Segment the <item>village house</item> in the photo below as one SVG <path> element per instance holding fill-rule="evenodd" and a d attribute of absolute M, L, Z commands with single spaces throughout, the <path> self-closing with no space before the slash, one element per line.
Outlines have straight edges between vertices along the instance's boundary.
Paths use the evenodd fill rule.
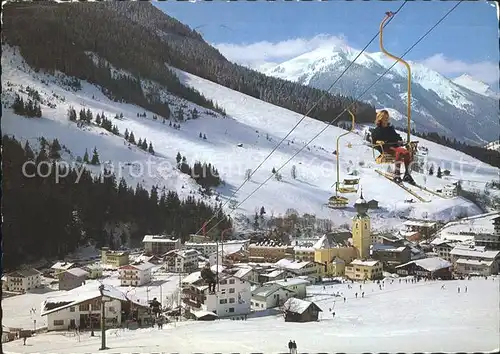
<path fill-rule="evenodd" d="M 348 279 L 357 280 L 372 280 L 381 279 L 383 274 L 382 271 L 382 264 L 380 261 L 371 259 L 369 260 L 364 260 L 356 259 L 352 261 L 352 262 L 345 266 L 345 275 Z"/>
<path fill-rule="evenodd" d="M 452 264 L 444 259 L 437 257 L 431 258 L 425 258 L 413 261 L 400 265 L 396 267 L 396 273 L 401 276 L 406 276 L 411 275 L 418 276 L 430 279 L 443 279 L 445 280 L 452 279 Z"/>
<path fill-rule="evenodd" d="M 90 264 L 82 267 L 83 270 L 87 271 L 89 275 L 88 276 L 89 279 L 97 279 L 102 278 L 103 274 L 103 269 L 101 265 L 99 264 L 93 263 L 95 264 Z"/>
<path fill-rule="evenodd" d="M 165 260 L 165 268 L 168 272 L 179 273 L 190 273 L 198 269 L 198 258 L 199 254 L 198 251 L 191 249 L 184 250 L 174 250 L 167 252 L 164 258 Z"/>
<path fill-rule="evenodd" d="M 409 247 L 405 246 L 395 247 L 391 245 L 377 244 L 372 244 L 372 258 L 381 262 L 384 270 L 390 271 L 394 270 L 396 266 L 409 262 L 411 259 L 411 251 Z"/>
<path fill-rule="evenodd" d="M 42 304 L 41 316 L 47 316 L 47 331 L 62 330 L 66 331 L 70 328 L 77 328 L 84 329 L 99 328 L 101 319 L 101 315 L 102 297 L 99 288 L 99 283 L 93 282 L 71 290 L 66 294 L 47 298 Z M 127 299 L 124 293 L 109 285 L 105 284 L 103 292 L 104 298 L 105 323 L 107 328 L 120 326 L 124 317 L 127 318 L 130 307 L 131 300 Z M 141 307 L 146 309 L 148 305 L 142 305 L 138 303 L 134 303 L 134 307 Z M 125 316 L 122 318 L 122 310 Z"/>
<path fill-rule="evenodd" d="M 293 247 L 285 244 L 274 241 L 267 240 L 254 243 L 252 243 L 248 246 L 249 256 L 249 260 L 255 262 L 275 262 L 286 257 L 293 258 Z"/>
<path fill-rule="evenodd" d="M 296 294 L 295 297 L 302 299 L 306 297 L 306 287 L 312 283 L 308 280 L 297 278 L 286 278 L 282 280 L 277 280 L 264 283 L 264 285 L 277 284 Z"/>
<path fill-rule="evenodd" d="M 307 276 L 319 280 L 320 276 L 322 272 L 323 265 L 319 263 L 312 261 L 293 261 L 286 259 L 282 259 L 275 263 L 275 267 L 279 269 L 284 269 L 297 276 Z"/>
<path fill-rule="evenodd" d="M 108 247 L 103 247 L 101 250 L 101 264 L 106 265 L 107 265 L 118 268 L 119 267 L 125 265 L 129 263 L 129 252 L 127 251 L 119 251 L 111 250 L 110 251 Z"/>
<path fill-rule="evenodd" d="M 27 270 L 20 270 L 12 272 L 6 275 L 6 290 L 14 292 L 26 293 L 27 291 L 32 289 L 42 287 L 42 278 L 41 273 L 37 270 L 32 268 Z"/>
<path fill-rule="evenodd" d="M 121 286 L 140 286 L 149 283 L 151 280 L 151 271 L 154 266 L 153 264 L 146 262 L 141 262 L 139 263 L 126 265 L 119 267 L 119 277 Z"/>
<path fill-rule="evenodd" d="M 56 263 L 50 268 L 52 272 L 53 277 L 56 278 L 58 277 L 59 273 L 61 273 L 70 269 L 76 265 L 73 263 L 60 261 Z"/>
<path fill-rule="evenodd" d="M 252 291 L 251 306 L 252 311 L 262 311 L 270 308 L 274 308 L 280 306 L 289 298 L 295 296 L 295 292 L 292 291 L 278 284 L 270 284 L 259 287 Z"/>
<path fill-rule="evenodd" d="M 245 280 L 236 278 L 235 276 L 221 272 L 219 275 L 219 284 L 216 285 L 216 293 L 212 294 L 208 292 L 208 286 L 201 277 L 200 271 L 191 274 L 182 280 L 182 295 L 183 301 L 188 307 L 191 312 L 200 311 L 205 311 L 212 312 L 221 318 L 245 315 L 250 313 L 251 305 L 251 286 L 249 282 Z"/>
<path fill-rule="evenodd" d="M 162 255 L 172 250 L 180 249 L 182 245 L 180 238 L 174 238 L 170 236 L 162 235 L 145 235 L 142 241 L 144 245 L 145 253 L 152 255 Z"/>
<path fill-rule="evenodd" d="M 239 268 L 233 275 L 237 278 L 249 281 L 250 283 L 255 284 L 259 282 L 259 274 L 255 269 L 248 267 L 242 267 L 244 268 Z"/>
<path fill-rule="evenodd" d="M 492 250 L 500 250 L 500 216 L 492 219 L 493 225 L 493 233 L 479 233 L 474 235 L 474 242 L 476 246 L 483 246 L 487 249 Z"/>
<path fill-rule="evenodd" d="M 258 283 L 263 284 L 267 282 L 285 279 L 289 273 L 285 270 L 281 269 L 268 269 L 267 271 L 260 274 L 259 273 L 258 279 Z"/>
<path fill-rule="evenodd" d="M 460 244 L 453 248 L 453 249 L 450 253 L 454 267 L 454 271 L 459 274 L 468 275 L 485 275 L 498 274 L 499 270 L 500 256 L 500 251 L 494 250 L 487 250 L 485 246 L 465 245 Z"/>
<path fill-rule="evenodd" d="M 418 232 L 421 239 L 426 239 L 431 237 L 437 230 L 439 226 L 437 222 L 425 220 L 408 220 L 403 223 L 405 228 L 404 232 L 409 233 Z"/>
<path fill-rule="evenodd" d="M 439 257 L 450 262 L 452 261 L 452 258 L 450 253 L 457 243 L 456 241 L 444 240 L 445 239 L 436 238 L 430 243 L 433 247 L 433 252 Z"/>
<path fill-rule="evenodd" d="M 458 188 L 456 184 L 454 183 L 450 184 L 448 184 L 443 187 L 442 192 L 444 196 L 450 198 L 458 196 Z"/>
<path fill-rule="evenodd" d="M 371 243 L 374 244 L 391 245 L 389 246 L 397 247 L 404 246 L 404 244 L 405 240 L 396 236 L 387 233 L 383 234 L 377 233 L 372 233 L 371 238 Z"/>
<path fill-rule="evenodd" d="M 58 277 L 59 281 L 59 290 L 70 290 L 80 286 L 84 284 L 88 277 L 89 273 L 84 270 L 80 268 L 72 268 L 64 272 L 59 273 Z"/>
<path fill-rule="evenodd" d="M 289 298 L 284 304 L 283 306 L 285 318 L 285 322 L 305 322 L 318 321 L 319 313 L 323 311 L 320 307 L 313 302 L 303 300 L 295 298 Z"/>
<path fill-rule="evenodd" d="M 499 234 L 500 236 L 500 216 L 497 217 L 493 219 L 494 230 L 494 234 L 498 236 Z"/>

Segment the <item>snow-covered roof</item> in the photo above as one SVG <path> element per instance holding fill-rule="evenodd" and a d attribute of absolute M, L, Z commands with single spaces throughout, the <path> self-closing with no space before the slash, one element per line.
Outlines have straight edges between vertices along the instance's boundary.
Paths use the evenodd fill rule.
<path fill-rule="evenodd" d="M 85 301 L 101 297 L 101 294 L 99 290 L 100 282 L 89 282 L 89 283 L 71 290 L 64 294 L 52 297 L 48 297 L 45 301 L 42 302 L 42 311 L 41 315 L 43 316 L 56 311 L 72 306 L 74 306 Z M 104 288 L 103 292 L 104 296 L 123 301 L 128 301 L 124 293 L 112 286 L 104 283 Z"/>
<path fill-rule="evenodd" d="M 487 259 L 492 259 L 492 260 L 496 258 L 500 255 L 500 251 L 492 250 L 486 250 L 485 246 L 461 245 L 456 245 L 450 252 L 451 255 L 463 257 L 473 257 Z"/>
<path fill-rule="evenodd" d="M 308 261 L 304 261 L 302 262 L 286 259 L 281 259 L 275 263 L 275 266 L 278 267 L 289 269 L 300 269 L 304 267 L 310 263 L 312 263 Z"/>
<path fill-rule="evenodd" d="M 284 270 L 274 270 L 268 273 L 262 275 L 269 277 L 267 278 L 273 278 L 277 277 L 285 272 Z"/>
<path fill-rule="evenodd" d="M 457 241 L 449 240 L 447 240 L 439 238 L 435 238 L 431 243 L 432 245 L 437 246 L 445 244 L 451 245 Z"/>
<path fill-rule="evenodd" d="M 88 276 L 89 274 L 88 272 L 80 268 L 72 268 L 66 271 L 66 272 L 78 277 L 84 276 Z"/>
<path fill-rule="evenodd" d="M 191 311 L 192 314 L 197 318 L 201 318 L 205 316 L 209 316 L 218 317 L 218 315 L 214 313 L 213 312 L 200 310 L 201 311 Z"/>
<path fill-rule="evenodd" d="M 257 297 L 266 298 L 274 293 L 279 290 L 282 289 L 285 291 L 291 291 L 278 284 L 268 284 L 257 288 L 256 289 L 252 291 L 252 297 Z"/>
<path fill-rule="evenodd" d="M 395 247 L 391 245 L 377 244 L 373 244 L 372 248 L 374 251 L 391 252 L 402 252 L 408 247 L 406 246 Z"/>
<path fill-rule="evenodd" d="M 348 265 L 355 265 L 372 267 L 378 264 L 380 262 L 377 260 L 365 260 L 355 259 Z"/>
<path fill-rule="evenodd" d="M 37 270 L 33 268 L 25 270 L 19 270 L 12 272 L 6 275 L 9 277 L 24 278 L 32 276 L 40 275 L 42 273 Z"/>
<path fill-rule="evenodd" d="M 278 284 L 285 287 L 296 285 L 308 285 L 311 283 L 308 281 L 303 279 L 295 278 L 289 278 L 287 279 L 270 281 L 263 284 Z"/>
<path fill-rule="evenodd" d="M 74 264 L 75 263 L 65 262 L 60 261 L 56 263 L 51 267 L 51 269 L 60 270 L 67 270 L 71 268 Z"/>
<path fill-rule="evenodd" d="M 239 278 L 241 278 L 245 276 L 253 270 L 252 268 L 240 268 L 234 275 L 234 277 Z"/>
<path fill-rule="evenodd" d="M 428 221 L 420 221 L 412 220 L 408 220 L 404 222 L 403 225 L 409 226 L 428 227 L 432 227 L 436 225 L 436 222 Z"/>
<path fill-rule="evenodd" d="M 184 278 L 182 279 L 182 283 L 187 283 L 191 284 L 201 279 L 201 271 L 197 271 L 190 274 Z"/>
<path fill-rule="evenodd" d="M 284 307 L 289 311 L 294 313 L 301 314 L 305 312 L 311 305 L 315 305 L 318 309 L 318 311 L 322 311 L 319 307 L 312 302 L 307 301 L 295 298 L 290 298 L 284 303 Z"/>
<path fill-rule="evenodd" d="M 314 244 L 313 248 L 316 249 L 328 249 L 332 246 L 327 236 L 325 235 L 324 235 Z"/>
<path fill-rule="evenodd" d="M 145 243 L 145 242 L 160 243 L 174 243 L 178 242 L 178 239 L 173 239 L 169 236 L 161 235 L 145 235 L 142 242 Z"/>
<path fill-rule="evenodd" d="M 465 259 L 461 258 L 457 260 L 456 263 L 461 264 L 477 265 L 481 266 L 481 265 L 490 267 L 493 263 L 493 261 L 489 261 L 477 260 Z"/>
<path fill-rule="evenodd" d="M 138 264 L 131 264 L 122 266 L 118 269 L 128 269 L 131 267 L 132 267 L 138 270 L 144 271 L 150 269 L 154 267 L 154 265 L 148 262 L 142 262 Z"/>
<path fill-rule="evenodd" d="M 437 257 L 433 257 L 429 258 L 424 258 L 416 260 L 397 266 L 395 267 L 398 268 L 404 267 L 406 266 L 413 263 L 428 271 L 435 271 L 440 269 L 447 268 L 451 267 L 453 265 L 451 263 L 441 258 Z"/>

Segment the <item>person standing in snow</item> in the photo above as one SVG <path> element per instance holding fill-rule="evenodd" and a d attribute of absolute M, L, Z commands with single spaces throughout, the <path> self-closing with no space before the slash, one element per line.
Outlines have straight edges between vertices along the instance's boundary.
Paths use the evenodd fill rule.
<path fill-rule="evenodd" d="M 465 293 L 467 293 L 467 286 L 465 286 Z"/>
<path fill-rule="evenodd" d="M 289 352 L 291 354 L 292 354 L 293 348 L 293 344 L 291 339 L 288 344 Z"/>
<path fill-rule="evenodd" d="M 364 292 L 362 292 L 362 298 L 364 298 Z"/>
<path fill-rule="evenodd" d="M 460 286 L 458 286 L 457 291 L 459 294 L 460 292 Z"/>
<path fill-rule="evenodd" d="M 293 354 L 296 354 L 297 352 L 297 346 L 295 340 L 293 340 L 292 344 L 292 348 Z"/>
<path fill-rule="evenodd" d="M 356 291 L 355 296 L 357 298 L 358 293 Z"/>

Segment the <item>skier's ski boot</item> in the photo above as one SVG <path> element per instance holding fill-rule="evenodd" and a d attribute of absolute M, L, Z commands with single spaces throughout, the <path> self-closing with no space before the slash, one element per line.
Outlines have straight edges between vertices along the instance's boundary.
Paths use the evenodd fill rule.
<path fill-rule="evenodd" d="M 403 176 L 403 181 L 408 183 L 412 185 L 416 185 L 415 181 L 414 180 L 410 174 L 409 173 L 405 173 L 404 178 Z"/>

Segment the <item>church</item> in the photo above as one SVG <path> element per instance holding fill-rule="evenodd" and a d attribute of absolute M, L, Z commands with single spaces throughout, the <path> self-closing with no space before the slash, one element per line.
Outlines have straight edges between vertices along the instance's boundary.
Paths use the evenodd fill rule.
<path fill-rule="evenodd" d="M 353 218 L 352 231 L 352 242 L 356 252 L 356 258 L 345 266 L 345 276 L 350 279 L 355 280 L 366 280 L 381 279 L 383 275 L 382 263 L 377 260 L 373 260 L 370 256 L 371 236 L 371 229 L 370 218 L 367 213 L 369 206 L 368 202 L 363 197 L 362 191 L 360 197 L 354 204 L 358 214 Z"/>

